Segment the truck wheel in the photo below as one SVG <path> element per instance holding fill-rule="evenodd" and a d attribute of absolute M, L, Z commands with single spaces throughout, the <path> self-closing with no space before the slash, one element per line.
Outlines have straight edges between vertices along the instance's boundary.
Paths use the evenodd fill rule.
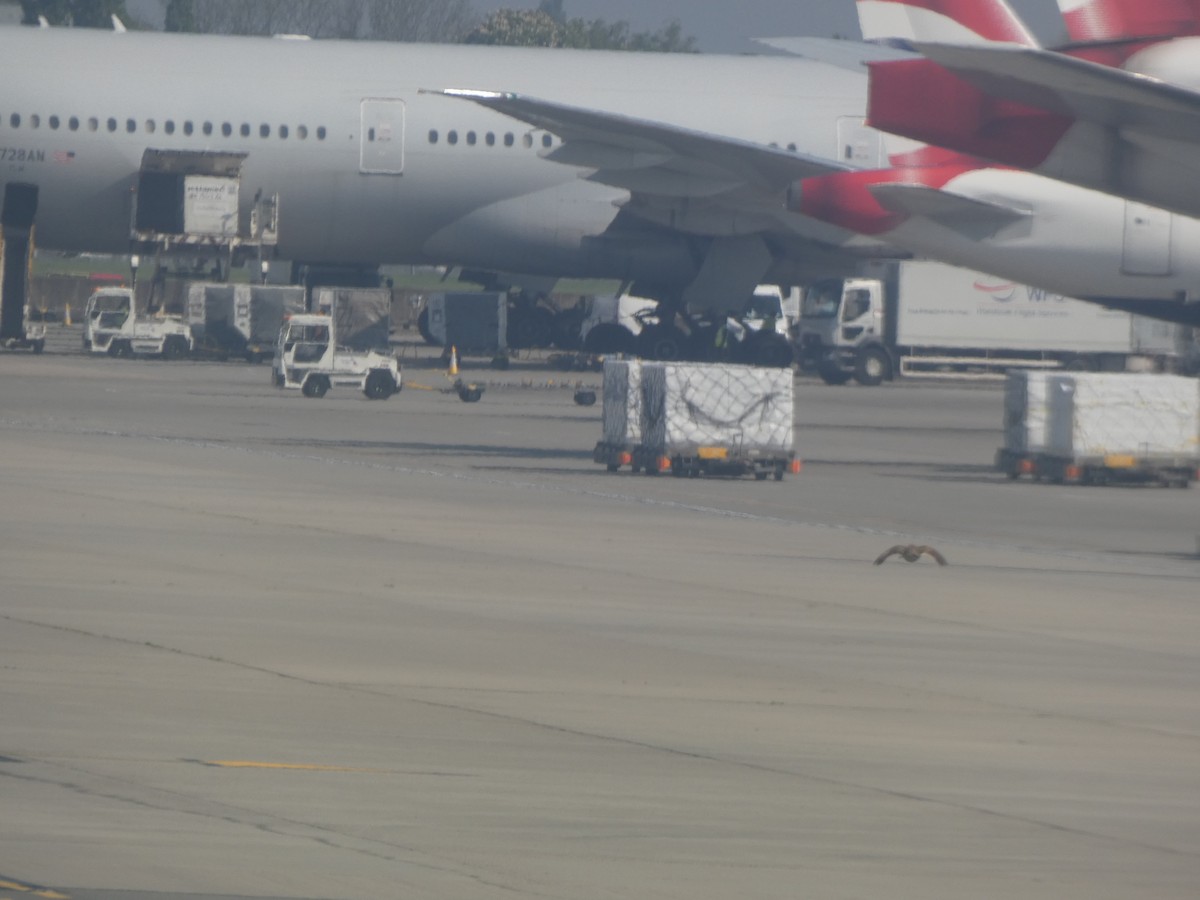
<path fill-rule="evenodd" d="M 45 344 L 44 340 L 39 339 L 33 342 L 32 349 L 34 354 L 41 354 L 44 350 Z"/>
<path fill-rule="evenodd" d="M 677 329 L 670 325 L 658 324 L 645 329 L 637 338 L 637 352 L 644 359 L 665 362 L 671 362 L 682 359 L 685 343 L 685 336 Z"/>
<path fill-rule="evenodd" d="M 162 351 L 162 359 L 172 361 L 181 359 L 185 357 L 187 353 L 187 346 L 186 341 L 177 336 L 170 336 L 165 339 Z"/>
<path fill-rule="evenodd" d="M 601 355 L 606 354 L 633 354 L 635 347 L 635 337 L 629 329 L 615 323 L 602 323 L 589 330 L 583 341 L 583 350 L 588 353 Z"/>
<path fill-rule="evenodd" d="M 776 334 L 766 334 L 755 340 L 752 352 L 753 362 L 756 366 L 771 368 L 786 368 L 792 366 L 794 359 L 794 353 L 791 345 L 783 336 Z"/>
<path fill-rule="evenodd" d="M 324 396 L 330 387 L 328 377 L 321 375 L 313 375 L 306 380 L 302 388 L 302 393 L 307 397 L 318 399 Z"/>
<path fill-rule="evenodd" d="M 891 367 L 889 358 L 881 349 L 872 347 L 866 349 L 860 354 L 856 364 L 854 375 L 855 380 L 865 386 L 876 386 L 880 384 L 891 375 Z"/>
<path fill-rule="evenodd" d="M 836 386 L 844 385 L 851 379 L 851 374 L 832 363 L 825 362 L 818 365 L 818 374 L 826 384 Z"/>
<path fill-rule="evenodd" d="M 128 341 L 117 341 L 115 340 L 111 342 L 107 352 L 110 356 L 118 358 L 128 358 L 132 356 L 132 347 Z"/>
<path fill-rule="evenodd" d="M 371 371 L 367 376 L 364 386 L 364 394 L 368 399 L 377 400 L 386 399 L 395 393 L 395 381 L 389 371 L 380 369 Z"/>

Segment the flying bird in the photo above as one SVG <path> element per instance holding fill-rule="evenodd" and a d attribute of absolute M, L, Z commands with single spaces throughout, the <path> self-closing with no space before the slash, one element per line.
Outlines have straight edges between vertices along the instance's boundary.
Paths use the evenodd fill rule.
<path fill-rule="evenodd" d="M 874 565 L 880 565 L 890 557 L 894 555 L 899 555 L 906 561 L 910 563 L 917 561 L 922 555 L 927 555 L 934 559 L 940 566 L 948 565 L 946 559 L 935 548 L 925 545 L 895 545 L 881 555 L 874 561 Z"/>

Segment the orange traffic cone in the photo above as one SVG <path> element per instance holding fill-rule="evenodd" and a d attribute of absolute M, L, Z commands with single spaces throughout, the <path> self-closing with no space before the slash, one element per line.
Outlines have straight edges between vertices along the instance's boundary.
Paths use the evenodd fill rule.
<path fill-rule="evenodd" d="M 459 374 L 459 368 L 458 357 L 456 347 L 452 345 L 450 354 L 448 374 L 453 376 Z"/>
<path fill-rule="evenodd" d="M 64 324 L 71 327 L 72 323 L 70 307 L 69 303 L 65 305 L 64 318 Z"/>

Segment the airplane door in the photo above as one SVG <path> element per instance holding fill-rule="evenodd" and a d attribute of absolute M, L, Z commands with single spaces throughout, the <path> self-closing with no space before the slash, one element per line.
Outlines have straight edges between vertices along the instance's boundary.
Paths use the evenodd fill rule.
<path fill-rule="evenodd" d="M 1133 202 L 1126 202 L 1122 270 L 1126 274 L 1159 276 L 1171 274 L 1171 212 Z"/>
<path fill-rule="evenodd" d="M 398 175 L 403 174 L 404 158 L 405 103 L 401 100 L 372 98 L 361 100 L 360 173 Z"/>

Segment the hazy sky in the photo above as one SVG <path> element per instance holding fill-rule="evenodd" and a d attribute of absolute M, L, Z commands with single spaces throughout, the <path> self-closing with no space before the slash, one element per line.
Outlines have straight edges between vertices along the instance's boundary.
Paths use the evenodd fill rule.
<path fill-rule="evenodd" d="M 627 21 L 637 30 L 655 30 L 675 19 L 680 21 L 686 34 L 696 37 L 701 50 L 712 52 L 749 52 L 756 49 L 750 38 L 808 35 L 829 37 L 836 34 L 857 38 L 859 34 L 853 0 L 564 0 L 567 16 Z M 1063 39 L 1063 28 L 1056 0 L 1009 0 L 1010 4 L 1044 42 L 1052 44 Z M 483 14 L 501 8 L 536 8 L 539 0 L 473 0 L 474 7 Z M 161 14 L 161 0 L 126 0 L 130 10 L 149 19 Z"/>
<path fill-rule="evenodd" d="M 754 49 L 748 40 L 753 37 L 810 35 L 860 37 L 853 0 L 565 0 L 565 11 L 569 17 L 598 18 L 627 21 L 638 30 L 656 29 L 674 19 L 681 21 L 685 33 L 696 37 L 702 50 L 717 52 L 742 52 Z M 1044 42 L 1053 43 L 1062 39 L 1063 27 L 1056 0 L 1009 0 L 1010 4 Z M 473 0 L 477 9 L 484 12 L 500 8 L 536 8 L 539 0 Z"/>

